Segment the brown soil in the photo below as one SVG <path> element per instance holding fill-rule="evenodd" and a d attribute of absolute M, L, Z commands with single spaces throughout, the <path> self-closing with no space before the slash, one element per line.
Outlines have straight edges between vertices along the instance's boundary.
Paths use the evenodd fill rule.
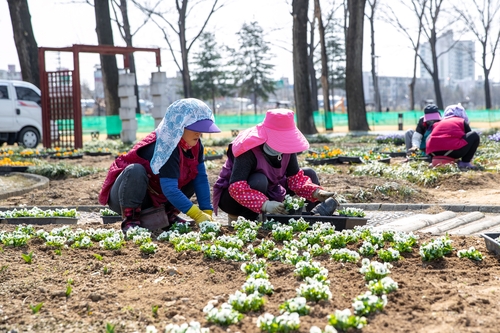
<path fill-rule="evenodd" d="M 500 194 L 500 174 L 487 172 L 473 171 L 447 176 L 437 184 L 431 187 L 418 186 L 406 181 L 364 176 L 354 176 L 350 174 L 351 165 L 344 164 L 335 166 L 339 172 L 333 174 L 319 173 L 320 182 L 326 189 L 330 189 L 347 198 L 349 202 L 426 203 L 471 204 L 494 205 L 498 204 L 498 194 Z M 98 195 L 103 181 L 106 175 L 106 170 L 97 174 L 78 178 L 51 180 L 48 188 L 34 191 L 26 195 L 11 197 L 0 201 L 0 206 L 14 207 L 21 204 L 31 206 L 69 206 L 98 205 Z M 374 190 L 374 188 L 389 182 L 394 182 L 413 189 L 417 191 L 409 197 L 395 196 L 388 197 Z M 69 160 L 65 163 L 92 167 L 108 168 L 112 162 L 113 157 L 109 156 L 93 157 L 84 155 L 83 159 Z M 210 184 L 215 182 L 224 160 L 213 160 L 214 167 L 208 170 Z M 393 158 L 390 163 L 403 163 L 404 158 Z M 303 159 L 303 156 L 299 156 L 299 160 Z"/>
<path fill-rule="evenodd" d="M 200 252 L 177 253 L 169 243 L 159 243 L 159 251 L 153 256 L 141 255 L 137 247 L 130 242 L 121 252 L 100 250 L 97 246 L 90 250 L 63 249 L 61 255 L 57 255 L 40 241 L 32 240 L 27 247 L 17 248 L 5 247 L 0 253 L 2 268 L 0 275 L 0 330 L 4 332 L 15 329 L 19 332 L 105 332 L 106 323 L 116 324 L 116 332 L 145 332 L 146 325 L 153 325 L 160 330 L 169 323 L 180 324 L 194 320 L 209 328 L 211 332 L 258 332 L 255 322 L 257 317 L 266 311 L 278 316 L 280 303 L 296 296 L 296 288 L 302 283 L 293 274 L 293 266 L 275 262 L 269 262 L 268 273 L 275 292 L 269 297 L 262 311 L 245 315 L 242 322 L 227 329 L 207 322 L 202 310 L 210 300 L 217 299 L 220 304 L 245 283 L 245 275 L 240 269 L 240 263 L 205 259 Z M 500 314 L 498 296 L 500 285 L 498 270 L 500 258 L 489 255 L 482 240 L 476 237 L 452 237 L 454 248 L 459 249 L 475 246 L 487 256 L 479 263 L 457 257 L 456 253 L 435 262 L 423 263 L 418 254 L 418 248 L 394 265 L 391 276 L 399 285 L 399 290 L 388 296 L 388 304 L 383 312 L 369 316 L 366 332 L 498 332 L 497 318 Z M 323 328 L 328 322 L 328 316 L 338 309 L 351 308 L 352 299 L 367 290 L 362 276 L 358 271 L 360 264 L 340 264 L 325 256 L 315 259 L 328 269 L 333 300 L 311 303 L 311 314 L 301 318 L 300 332 L 308 332 L 312 324 Z M 32 265 L 25 264 L 20 255 L 31 251 L 35 253 Z M 33 315 L 30 306 L 44 302 L 39 314 Z M 74 280 L 70 297 L 66 296 L 67 280 Z M 152 308 L 159 305 L 158 316 L 153 316 Z M 93 257 L 96 252 L 103 257 L 102 262 Z M 111 269 L 109 274 L 103 274 L 104 267 Z M 269 237 L 264 232 L 259 237 Z"/>
<path fill-rule="evenodd" d="M 171 244 L 158 242 L 159 251 L 153 256 L 142 255 L 137 247 L 130 242 L 119 252 L 101 250 L 97 245 L 91 250 L 63 249 L 60 256 L 39 241 L 33 239 L 28 246 L 20 248 L 3 247 L 0 254 L 0 331 L 35 332 L 105 332 L 106 323 L 116 324 L 115 332 L 145 332 L 145 327 L 152 324 L 161 332 L 167 323 L 181 324 L 193 320 L 198 321 L 212 332 L 260 332 L 255 323 L 258 316 L 266 311 L 278 316 L 280 304 L 296 295 L 295 289 L 302 283 L 293 275 L 293 267 L 277 262 L 270 262 L 268 272 L 275 291 L 267 300 L 263 311 L 246 315 L 241 323 L 224 328 L 207 322 L 202 311 L 209 300 L 218 299 L 220 304 L 245 283 L 245 276 L 240 269 L 240 263 L 204 259 L 200 252 L 176 253 Z M 500 276 L 498 272 L 500 257 L 487 252 L 482 238 L 452 236 L 455 251 L 444 259 L 429 263 L 423 263 L 416 248 L 392 269 L 391 277 L 399 284 L 399 290 L 388 296 L 389 301 L 384 311 L 369 317 L 366 332 L 498 332 Z M 360 189 L 373 195 L 364 197 L 367 202 L 386 202 L 492 204 L 498 204 L 500 175 L 484 172 L 469 172 L 445 179 L 433 188 L 423 188 L 406 182 L 396 181 L 419 191 L 409 199 L 391 197 L 387 199 L 373 191 L 374 186 L 386 183 L 387 179 L 368 177 L 356 177 L 349 174 L 347 165 L 338 167 L 342 172 L 333 175 L 321 173 L 320 180 L 325 188 L 332 189 L 343 195 L 360 193 Z M 312 324 L 324 328 L 330 315 L 337 309 L 351 308 L 352 299 L 367 290 L 362 275 L 358 272 L 360 264 L 340 264 L 325 257 L 316 258 L 328 269 L 333 297 L 331 301 L 312 304 L 311 314 L 301 318 L 300 332 L 308 332 Z M 20 204 L 44 206 L 97 205 L 97 196 L 106 172 L 91 176 L 51 181 L 48 189 L 35 191 L 25 196 L 13 197 L 0 201 L 0 206 L 14 207 Z M 456 257 L 456 250 L 474 246 L 486 256 L 480 263 Z M 113 159 L 106 157 L 85 157 L 81 160 L 67 161 L 76 164 L 108 167 Z M 215 161 L 217 166 L 209 171 L 211 184 L 215 181 L 222 161 Z M 27 265 L 21 257 L 21 253 L 34 252 L 33 264 Z M 67 298 L 65 292 L 69 277 L 74 280 L 72 293 Z M 43 308 L 34 316 L 29 306 L 43 302 Z M 154 317 L 151 310 L 154 305 L 159 305 L 158 316 Z M 0 229 L 11 231 L 15 227 L 3 224 Z M 104 266 L 111 269 L 111 274 L 103 275 Z M 102 262 L 94 257 L 95 252 L 103 256 Z M 259 238 L 270 237 L 265 233 L 260 233 Z M 429 238 L 421 235 L 420 243 Z M 351 250 L 360 245 L 350 245 Z M 102 225 L 91 225 L 96 229 Z"/>

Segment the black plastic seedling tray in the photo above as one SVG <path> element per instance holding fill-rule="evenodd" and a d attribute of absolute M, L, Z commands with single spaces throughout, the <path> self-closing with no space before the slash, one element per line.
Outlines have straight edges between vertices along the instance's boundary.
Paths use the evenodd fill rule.
<path fill-rule="evenodd" d="M 223 155 L 221 154 L 217 154 L 215 155 L 205 155 L 204 158 L 206 160 L 213 160 L 222 159 L 223 157 Z"/>
<path fill-rule="evenodd" d="M 340 164 L 341 163 L 337 157 L 333 157 L 335 158 L 316 159 L 308 158 L 305 159 L 309 164 L 314 165 L 336 164 Z"/>
<path fill-rule="evenodd" d="M 104 225 L 105 224 L 110 224 L 122 221 L 122 217 L 120 215 L 114 216 L 115 215 L 111 215 L 107 216 L 101 216 Z"/>
<path fill-rule="evenodd" d="M 338 158 L 341 163 L 349 163 L 358 164 L 363 162 L 361 157 L 355 156 L 339 156 Z"/>
<path fill-rule="evenodd" d="M 407 155 L 407 153 L 405 152 L 391 152 L 389 153 L 388 153 L 390 157 L 406 157 Z"/>
<path fill-rule="evenodd" d="M 12 172 L 24 172 L 29 168 L 26 166 L 1 166 L 0 169 L 0 174 L 4 174 Z"/>
<path fill-rule="evenodd" d="M 57 224 L 77 224 L 79 218 L 63 217 L 42 217 L 38 218 L 34 217 L 19 217 L 17 218 L 12 218 L 0 219 L 0 223 L 4 223 L 17 225 L 26 224 L 40 225 Z"/>
<path fill-rule="evenodd" d="M 297 220 L 302 217 L 303 219 L 311 224 L 318 222 L 327 222 L 335 226 L 335 230 L 340 231 L 346 229 L 352 229 L 356 226 L 365 226 L 368 220 L 367 218 L 352 217 L 342 216 L 330 216 L 308 215 L 285 215 L 265 214 L 265 220 L 273 220 L 284 224 L 288 224 L 289 220 L 293 218 L 293 219 Z"/>

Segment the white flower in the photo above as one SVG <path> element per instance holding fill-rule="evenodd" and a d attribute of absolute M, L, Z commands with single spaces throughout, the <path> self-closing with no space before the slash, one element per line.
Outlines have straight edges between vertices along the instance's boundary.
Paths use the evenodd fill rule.
<path fill-rule="evenodd" d="M 146 333 L 156 333 L 159 331 L 154 327 L 156 326 L 150 325 L 146 327 Z"/>
<path fill-rule="evenodd" d="M 319 327 L 315 326 L 312 326 L 310 329 L 310 333 L 322 333 L 322 331 Z"/>
<path fill-rule="evenodd" d="M 361 311 L 365 308 L 364 303 L 361 301 L 358 300 L 354 302 L 353 303 L 352 305 L 353 307 L 356 312 Z"/>

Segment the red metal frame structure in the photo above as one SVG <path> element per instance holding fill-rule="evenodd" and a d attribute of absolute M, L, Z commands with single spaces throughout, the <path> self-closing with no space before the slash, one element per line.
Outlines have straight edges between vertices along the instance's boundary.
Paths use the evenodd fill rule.
<path fill-rule="evenodd" d="M 82 123 L 80 78 L 79 63 L 79 53 L 97 53 L 107 55 L 114 55 L 119 54 L 123 55 L 124 60 L 124 68 L 129 70 L 129 56 L 134 52 L 154 52 L 156 56 L 156 65 L 159 70 L 161 66 L 160 48 L 148 48 L 124 47 L 105 45 L 89 45 L 75 44 L 70 47 L 40 47 L 38 50 L 38 57 L 40 70 L 42 101 L 42 109 L 43 143 L 44 147 L 52 147 L 53 142 L 64 148 L 83 148 L 83 142 Z M 67 71 L 47 72 L 45 65 L 45 52 L 73 52 L 73 71 Z M 63 133 L 56 136 L 54 134 L 53 126 L 59 126 L 62 120 Z M 67 136 L 68 132 L 72 132 L 71 139 L 65 140 Z"/>

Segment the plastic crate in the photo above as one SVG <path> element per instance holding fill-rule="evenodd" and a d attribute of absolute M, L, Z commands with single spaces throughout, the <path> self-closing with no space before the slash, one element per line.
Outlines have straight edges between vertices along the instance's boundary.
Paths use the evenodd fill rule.
<path fill-rule="evenodd" d="M 500 237 L 500 233 L 486 233 L 480 235 L 485 239 L 485 243 L 488 250 L 489 251 L 495 253 L 496 255 L 500 255 L 500 243 L 494 239 L 496 239 Z"/>

